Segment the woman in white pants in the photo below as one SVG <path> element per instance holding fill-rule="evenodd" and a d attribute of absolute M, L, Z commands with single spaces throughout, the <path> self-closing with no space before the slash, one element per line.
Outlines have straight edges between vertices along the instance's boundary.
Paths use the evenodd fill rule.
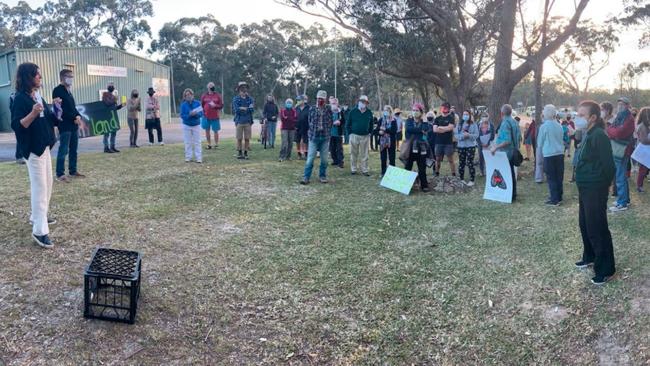
<path fill-rule="evenodd" d="M 21 155 L 26 159 L 29 173 L 31 192 L 31 207 L 32 237 L 39 246 L 52 249 L 53 245 L 49 237 L 49 223 L 54 223 L 48 219 L 49 202 L 51 197 L 53 177 L 50 151 L 56 141 L 53 127 L 60 119 L 61 115 L 60 98 L 54 98 L 54 112 L 50 111 L 49 107 L 39 92 L 41 85 L 41 77 L 39 67 L 32 63 L 24 63 L 18 66 L 16 77 L 16 95 L 11 112 L 11 120 L 12 128 L 16 133 L 19 143 Z"/>
<path fill-rule="evenodd" d="M 203 110 L 200 102 L 194 99 L 194 93 L 190 88 L 184 90 L 183 95 L 184 100 L 181 105 L 180 114 L 182 120 L 185 151 L 185 162 L 191 162 L 193 153 L 197 163 L 202 163 L 201 134 L 200 120 L 203 115 Z"/>

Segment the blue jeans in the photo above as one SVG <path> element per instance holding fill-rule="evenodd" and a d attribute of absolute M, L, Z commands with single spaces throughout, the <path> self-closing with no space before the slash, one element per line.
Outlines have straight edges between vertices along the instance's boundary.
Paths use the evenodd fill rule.
<path fill-rule="evenodd" d="M 615 165 L 616 169 L 615 175 L 615 179 L 617 190 L 617 205 L 628 206 L 630 202 L 629 192 L 629 188 L 628 179 L 626 175 L 627 169 L 627 165 L 629 157 L 623 157 L 622 159 L 614 158 Z"/>
<path fill-rule="evenodd" d="M 104 134 L 103 137 L 103 141 L 104 147 L 110 147 L 114 148 L 115 147 L 116 135 L 117 131 L 115 131 L 108 134 Z M 110 136 L 110 146 L 109 143 L 109 134 Z"/>
<path fill-rule="evenodd" d="M 270 146 L 274 146 L 275 144 L 276 136 L 277 122 L 267 122 L 267 133 L 270 145 Z"/>
<path fill-rule="evenodd" d="M 66 155 L 69 156 L 69 174 L 73 175 L 77 173 L 77 154 L 79 137 L 77 129 L 73 131 L 64 131 L 60 133 L 59 140 L 59 147 L 57 155 L 56 168 L 56 176 L 61 178 L 65 173 L 65 163 Z"/>
<path fill-rule="evenodd" d="M 312 140 L 309 140 L 308 149 L 308 153 L 307 160 L 305 165 L 304 176 L 307 180 L 311 178 L 312 172 L 317 151 L 320 152 L 320 160 L 319 177 L 324 178 L 326 177 L 328 162 L 329 143 L 329 139 L 322 136 L 320 137 L 316 137 Z"/>

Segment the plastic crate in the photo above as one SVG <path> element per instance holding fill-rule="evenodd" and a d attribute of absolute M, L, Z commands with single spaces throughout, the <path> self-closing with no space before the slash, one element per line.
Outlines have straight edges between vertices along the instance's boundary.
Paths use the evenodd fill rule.
<path fill-rule="evenodd" d="M 93 253 L 90 263 L 86 268 L 84 276 L 84 317 L 133 324 L 135 320 L 140 290 L 142 262 L 142 257 L 138 252 L 105 248 L 97 248 Z"/>

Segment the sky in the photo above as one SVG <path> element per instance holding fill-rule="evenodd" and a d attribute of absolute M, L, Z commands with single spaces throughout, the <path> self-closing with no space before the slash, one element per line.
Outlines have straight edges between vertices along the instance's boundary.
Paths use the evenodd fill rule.
<path fill-rule="evenodd" d="M 278 18 L 295 21 L 307 27 L 316 22 L 322 22 L 328 29 L 335 25 L 322 19 L 304 14 L 298 11 L 279 4 L 272 0 L 214 0 L 210 1 L 200 0 L 153 0 L 155 16 L 146 20 L 150 23 L 154 36 L 164 24 L 183 17 L 197 17 L 211 13 L 222 25 L 231 24 L 237 25 Z M 613 89 L 618 83 L 616 75 L 625 63 L 632 62 L 636 63 L 650 60 L 650 47 L 640 50 L 637 41 L 641 33 L 640 31 L 627 31 L 618 35 L 620 39 L 618 50 L 611 55 L 609 65 L 592 80 L 591 87 L 598 88 Z M 622 0 L 591 0 L 581 19 L 591 19 L 596 23 L 601 23 L 610 16 L 617 15 L 622 9 Z M 541 16 L 541 10 L 543 6 L 543 0 L 527 0 L 525 16 L 527 22 Z M 569 16 L 573 14 L 574 0 L 557 0 L 552 15 L 558 15 Z M 545 64 L 545 77 L 556 75 L 557 71 L 551 61 L 547 60 Z M 650 72 L 640 80 L 639 88 L 650 89 Z M 26 0 L 33 8 L 42 5 L 46 0 Z M 11 6 L 17 4 L 17 0 L 0 0 Z M 112 45 L 109 38 L 101 41 L 108 45 Z M 129 51 L 137 53 L 135 49 Z M 145 52 L 139 52 L 142 56 Z"/>

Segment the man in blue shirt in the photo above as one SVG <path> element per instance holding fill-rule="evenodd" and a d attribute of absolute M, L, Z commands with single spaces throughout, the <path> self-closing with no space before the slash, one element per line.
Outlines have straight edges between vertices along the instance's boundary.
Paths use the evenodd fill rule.
<path fill-rule="evenodd" d="M 494 155 L 496 151 L 504 151 L 508 157 L 512 179 L 512 202 L 516 201 L 516 178 L 513 159 L 514 150 L 519 148 L 521 141 L 521 133 L 517 123 L 512 116 L 512 106 L 509 104 L 504 104 L 501 108 L 501 112 L 503 119 L 499 127 L 497 137 L 494 144 L 489 151 Z"/>
<path fill-rule="evenodd" d="M 233 97 L 232 108 L 234 116 L 234 121 L 236 125 L 236 134 L 238 155 L 237 159 L 248 159 L 248 153 L 250 150 L 250 141 L 252 130 L 254 106 L 254 99 L 248 95 L 248 84 L 245 82 L 238 82 L 238 90 L 239 94 Z M 245 141 L 242 147 L 242 139 Z"/>

